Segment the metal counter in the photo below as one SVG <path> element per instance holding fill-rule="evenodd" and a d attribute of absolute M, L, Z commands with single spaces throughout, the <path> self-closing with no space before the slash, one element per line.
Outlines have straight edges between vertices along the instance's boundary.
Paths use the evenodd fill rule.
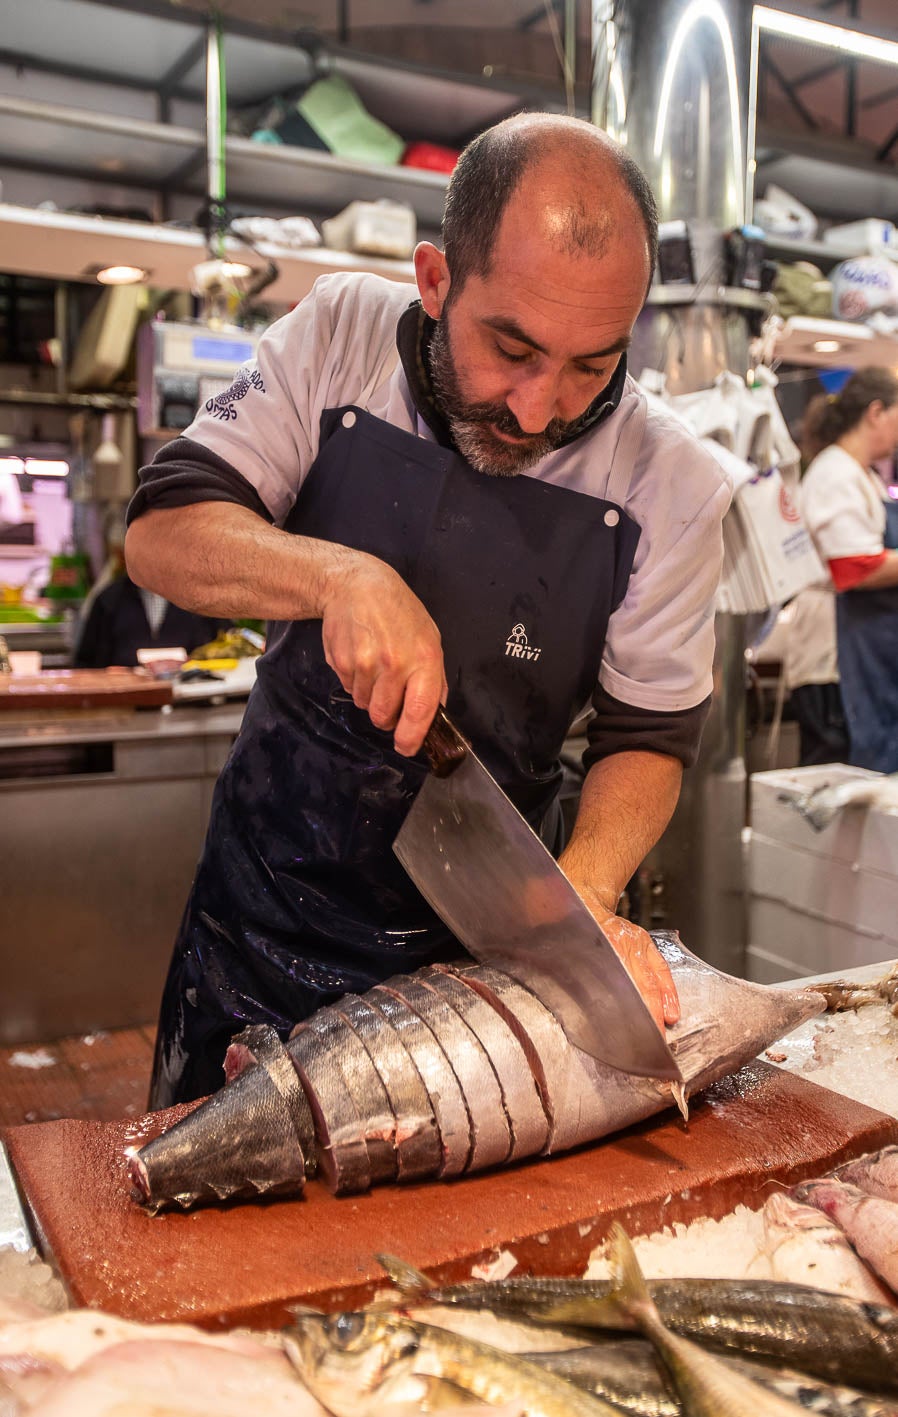
<path fill-rule="evenodd" d="M 214 783 L 240 726 L 243 703 L 217 707 L 186 707 L 77 715 L 17 724 L 0 720 L 0 1045 L 45 1041 L 68 1034 L 155 1022 L 168 960 L 203 841 Z"/>

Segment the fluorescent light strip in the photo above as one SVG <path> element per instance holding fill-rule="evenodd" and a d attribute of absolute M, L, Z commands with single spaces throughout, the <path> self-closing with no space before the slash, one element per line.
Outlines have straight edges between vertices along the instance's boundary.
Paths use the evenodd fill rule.
<path fill-rule="evenodd" d="M 805 16 L 756 4 L 753 10 L 753 24 L 766 32 L 838 50 L 853 55 L 892 65 L 898 64 L 898 41 L 885 39 Z"/>
<path fill-rule="evenodd" d="M 34 458 L 25 458 L 24 472 L 32 478 L 55 477 L 68 477 L 70 469 L 68 462 L 60 460 L 49 460 Z"/>

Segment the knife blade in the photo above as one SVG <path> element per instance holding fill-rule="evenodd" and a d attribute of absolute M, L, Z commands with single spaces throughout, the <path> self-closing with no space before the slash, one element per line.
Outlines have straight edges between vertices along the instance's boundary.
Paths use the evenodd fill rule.
<path fill-rule="evenodd" d="M 681 1073 L 667 1043 L 616 950 L 570 881 L 444 711 L 440 708 L 424 742 L 431 768 L 392 847 L 411 879 L 454 935 L 479 962 L 498 967 L 528 987 L 554 1013 L 572 1044 L 605 1064 L 633 1074 L 682 1082 Z"/>

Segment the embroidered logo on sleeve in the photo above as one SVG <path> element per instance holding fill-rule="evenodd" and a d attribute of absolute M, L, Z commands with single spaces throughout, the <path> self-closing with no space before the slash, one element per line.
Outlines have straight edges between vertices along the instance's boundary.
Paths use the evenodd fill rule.
<path fill-rule="evenodd" d="M 252 387 L 262 394 L 267 393 L 260 370 L 243 368 L 239 370 L 231 386 L 225 391 L 207 400 L 204 409 L 213 416 L 224 421 L 237 419 L 238 411 L 235 405 L 244 398 Z"/>
<path fill-rule="evenodd" d="M 521 658 L 535 662 L 540 658 L 541 648 L 532 647 L 529 643 L 524 624 L 517 623 L 513 628 L 506 642 L 505 653 L 507 657 Z"/>

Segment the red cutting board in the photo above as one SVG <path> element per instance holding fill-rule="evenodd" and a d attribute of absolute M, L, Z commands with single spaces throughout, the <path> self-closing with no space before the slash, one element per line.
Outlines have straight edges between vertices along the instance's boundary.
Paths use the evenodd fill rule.
<path fill-rule="evenodd" d="M 760 1209 L 774 1182 L 794 1183 L 858 1155 L 898 1141 L 898 1120 L 758 1061 L 710 1090 L 694 1105 L 688 1127 L 672 1113 L 578 1152 L 445 1183 L 382 1186 L 363 1196 L 336 1199 L 318 1182 L 308 1185 L 305 1197 L 151 1217 L 130 1198 L 123 1148 L 161 1129 L 187 1109 L 117 1125 L 64 1120 L 9 1129 L 4 1140 L 46 1252 L 53 1253 L 75 1302 L 136 1320 L 187 1320 L 205 1325 L 283 1326 L 292 1301 L 328 1308 L 356 1308 L 385 1280 L 373 1256 L 379 1251 L 398 1254 L 442 1281 L 469 1278 L 472 1265 L 507 1250 L 518 1260 L 516 1274 L 580 1274 L 615 1217 L 634 1235 L 705 1215 L 718 1219 L 740 1202 Z"/>

